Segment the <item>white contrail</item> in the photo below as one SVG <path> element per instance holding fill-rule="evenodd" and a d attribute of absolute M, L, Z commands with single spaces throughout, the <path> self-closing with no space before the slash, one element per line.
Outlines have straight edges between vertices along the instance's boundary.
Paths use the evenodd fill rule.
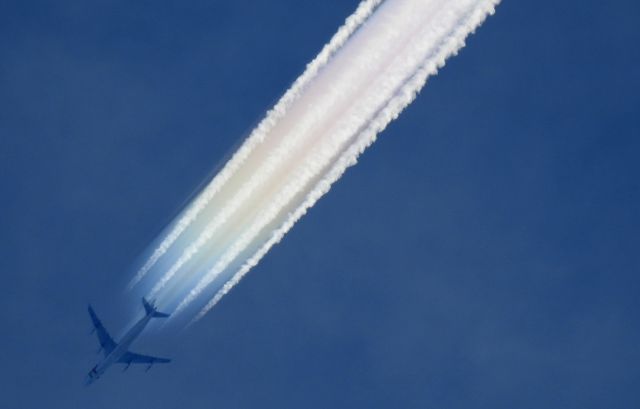
<path fill-rule="evenodd" d="M 176 312 L 179 312 L 198 296 L 245 248 L 251 244 L 262 229 L 274 220 L 280 210 L 286 207 L 297 194 L 317 175 L 322 174 L 322 169 L 327 167 L 347 145 L 348 141 L 358 134 L 358 129 L 371 120 L 376 111 L 396 92 L 399 84 L 415 71 L 419 61 L 414 58 L 406 58 L 402 55 L 419 56 L 424 54 L 423 48 L 434 41 L 425 41 L 434 36 L 427 33 L 415 33 L 410 30 L 405 35 L 409 37 L 417 35 L 424 40 L 416 44 L 408 42 L 388 54 L 397 55 L 396 60 L 402 56 L 402 61 L 392 64 L 392 68 L 382 72 L 374 68 L 374 73 L 358 72 L 365 86 L 357 92 L 351 92 L 349 102 L 352 110 L 340 113 L 344 120 L 332 125 L 332 130 L 324 135 L 311 134 L 329 143 L 318 147 L 309 150 L 314 157 L 313 161 L 306 160 L 297 171 L 298 178 L 286 185 L 280 193 L 265 209 L 263 214 L 238 240 L 230 250 L 221 258 L 220 262 L 203 277 L 197 285 L 181 303 Z M 421 26 L 430 22 L 415 14 L 413 24 L 417 31 L 425 31 Z M 380 80 L 372 88 L 369 78 L 374 75 Z M 376 42 L 381 48 L 386 46 L 380 37 Z M 367 99 L 367 103 L 357 103 L 357 99 Z M 330 120 L 335 120 L 336 116 L 324 115 Z M 359 58 L 366 61 L 369 55 L 365 54 Z M 390 38 L 395 39 L 397 33 L 389 33 Z M 321 108 L 321 113 L 326 113 L 326 108 Z M 352 115 L 346 114 L 353 111 Z M 412 13 L 407 12 L 408 17 Z"/>
<path fill-rule="evenodd" d="M 280 211 L 290 205 L 293 198 L 317 175 L 344 149 L 346 144 L 369 119 L 382 104 L 391 97 L 400 83 L 413 72 L 418 62 L 411 58 L 405 58 L 390 70 L 386 70 L 382 76 L 376 66 L 357 72 L 360 85 L 350 92 L 339 92 L 335 99 L 330 96 L 322 96 L 328 102 L 310 110 L 310 114 L 299 117 L 297 122 L 308 123 L 308 117 L 314 118 L 323 117 L 324 125 L 321 129 L 323 133 L 312 132 L 308 126 L 290 136 L 289 140 L 301 144 L 310 139 L 315 148 L 307 148 L 307 155 L 297 169 L 291 182 L 282 184 L 284 188 L 264 208 L 261 214 L 220 259 L 218 263 L 200 280 L 196 286 L 180 304 L 175 312 L 178 313 L 199 295 L 238 256 L 254 241 L 262 229 L 274 220 Z M 384 51 L 390 55 L 398 55 L 402 49 L 409 56 L 422 55 L 423 44 L 418 47 L 408 41 L 397 49 Z M 421 31 L 422 25 L 430 22 L 425 20 L 418 14 L 412 15 L 411 10 L 405 10 L 405 19 L 410 21 L 417 31 Z M 389 32 L 373 39 L 378 47 L 386 48 L 387 43 L 397 39 L 398 33 Z M 326 114 L 329 107 L 338 103 L 341 98 L 348 106 L 339 112 L 339 116 Z M 267 161 L 281 162 L 285 153 L 291 154 L 290 147 L 286 147 L 273 156 L 269 157 Z M 347 76 L 336 89 L 344 91 L 354 80 Z M 366 64 L 371 56 L 366 53 L 360 53 L 354 61 Z M 336 81 L 335 77 L 330 76 L 316 81 Z M 418 34 L 409 29 L 404 39 Z M 367 103 L 358 103 L 357 99 L 366 99 Z M 269 176 L 269 172 L 257 172 L 260 174 Z M 345 99 L 343 94 L 347 94 L 349 98 Z"/>
<path fill-rule="evenodd" d="M 317 144 L 314 140 L 320 136 L 310 128 L 319 123 L 319 118 L 331 118 L 333 115 L 327 115 L 327 111 L 339 109 L 341 100 L 344 107 L 344 88 L 349 86 L 348 82 L 343 80 L 344 84 L 340 87 L 335 86 L 330 90 L 326 90 L 322 99 L 316 101 L 317 106 L 300 114 L 290 128 L 281 124 L 274 124 L 271 130 L 280 135 L 272 135 L 271 139 L 280 139 L 279 145 L 269 152 L 264 160 L 254 171 L 213 218 L 199 235 L 195 241 L 185 248 L 179 258 L 165 273 L 151 291 L 150 297 L 154 296 L 174 277 L 176 273 L 198 253 L 214 236 L 223 225 L 237 212 L 242 208 L 252 196 L 256 197 L 260 195 L 260 191 L 265 189 L 266 183 L 273 177 L 275 172 L 280 171 L 290 163 L 292 158 L 300 155 L 300 151 L 308 147 L 308 143 Z M 201 289 L 202 282 L 210 283 L 220 271 L 226 267 L 252 240 L 264 225 L 259 228 L 251 230 L 253 235 L 243 234 L 244 244 L 234 244 L 232 252 L 233 256 L 224 255 L 223 259 L 228 259 L 226 264 L 218 262 L 197 288 Z M 287 205 L 289 199 L 279 202 L 276 210 L 280 209 Z M 320 170 L 315 170 L 310 174 L 315 175 Z M 356 126 L 360 126 L 361 120 L 356 122 Z M 347 133 L 347 137 L 352 136 L 352 132 Z M 363 82 L 362 75 L 359 81 Z"/>
<path fill-rule="evenodd" d="M 357 138 L 354 144 L 349 147 L 315 188 L 311 190 L 305 200 L 272 235 L 255 254 L 250 257 L 245 263 L 223 286 L 197 315 L 194 321 L 203 317 L 226 294 L 230 291 L 251 268 L 255 266 L 274 244 L 278 243 L 286 233 L 306 212 L 323 195 L 330 189 L 331 184 L 338 180 L 347 168 L 355 164 L 359 155 L 376 140 L 376 135 L 380 132 L 408 105 L 413 101 L 429 76 L 435 74 L 445 63 L 446 58 L 457 53 L 464 45 L 464 38 L 481 24 L 488 14 L 493 14 L 499 0 L 495 1 L 487 1 L 465 2 L 475 6 L 469 10 L 469 5 L 462 5 L 463 1 L 456 4 L 462 6 L 456 10 L 453 6 L 445 11 L 454 25 L 449 27 L 441 21 L 441 27 L 440 35 L 422 37 L 425 41 L 430 41 L 435 48 L 432 53 L 423 61 L 420 67 L 379 114 Z M 195 296 L 190 296 L 184 301 L 192 301 Z"/>
<path fill-rule="evenodd" d="M 446 59 L 464 46 L 464 39 L 492 12 L 499 0 L 388 0 L 362 2 L 356 11 L 260 124 L 221 171 L 180 217 L 137 273 L 133 285 L 145 278 L 147 293 L 177 308 L 172 316 L 177 316 L 197 300 L 204 306 L 194 320 L 201 318 L 263 257 L 331 186 L 375 139 L 377 135 L 411 103 L 428 78 L 444 65 Z M 208 303 L 200 300 L 206 295 L 212 297 Z"/>
<path fill-rule="evenodd" d="M 318 72 L 342 46 L 352 34 L 372 13 L 382 0 L 367 0 L 360 3 L 356 12 L 351 15 L 314 60 L 309 63 L 304 72 L 270 111 L 230 160 L 189 206 L 174 226 L 135 275 L 129 286 L 130 289 L 141 280 L 170 248 L 178 238 L 196 219 L 222 187 L 240 167 L 257 145 L 261 143 L 272 128 L 287 112 L 288 108 L 308 83 L 316 76 Z"/>

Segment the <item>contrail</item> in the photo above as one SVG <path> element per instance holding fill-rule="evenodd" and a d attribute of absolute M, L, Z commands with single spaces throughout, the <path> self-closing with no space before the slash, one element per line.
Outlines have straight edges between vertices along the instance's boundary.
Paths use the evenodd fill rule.
<path fill-rule="evenodd" d="M 354 144 L 347 150 L 315 188 L 311 190 L 305 200 L 273 234 L 269 240 L 227 281 L 206 306 L 197 314 L 195 321 L 203 317 L 252 267 L 256 265 L 274 244 L 278 243 L 290 228 L 306 213 L 307 209 L 313 206 L 318 199 L 328 191 L 332 183 L 339 179 L 347 168 L 355 164 L 359 155 L 376 140 L 376 135 L 380 132 L 408 105 L 414 100 L 418 92 L 425 84 L 428 76 L 435 74 L 439 67 L 444 66 L 446 58 L 454 54 L 464 46 L 464 38 L 483 21 L 488 13 L 493 13 L 496 2 L 486 2 L 485 6 L 474 9 L 470 12 L 462 8 L 456 22 L 457 26 L 449 30 L 448 36 L 439 36 L 442 42 L 437 45 L 437 49 L 422 62 L 421 66 L 415 73 L 402 87 L 385 108 L 370 122 L 368 127 L 358 136 Z M 190 302 L 197 293 L 185 299 L 184 303 Z M 423 39 L 428 40 L 429 36 L 425 35 Z"/>
<path fill-rule="evenodd" d="M 226 165 L 202 191 L 175 224 L 174 228 L 170 231 L 135 275 L 129 286 L 131 288 L 141 280 L 153 267 L 168 250 L 183 232 L 190 226 L 218 192 L 242 164 L 258 144 L 262 142 L 279 118 L 284 116 L 292 102 L 296 99 L 303 88 L 316 76 L 318 72 L 340 48 L 360 25 L 367 19 L 382 0 L 368 0 L 360 3 L 356 12 L 352 14 L 313 61 L 308 64 L 304 72 L 270 111 Z"/>
<path fill-rule="evenodd" d="M 464 46 L 464 39 L 492 13 L 499 0 L 388 0 L 362 2 L 356 11 L 253 132 L 228 163 L 178 219 L 133 278 L 132 286 L 144 279 L 146 292 L 175 307 L 177 316 L 196 301 L 203 305 L 195 320 L 207 313 L 286 233 L 350 166 L 355 164 L 359 155 L 375 141 L 377 135 L 413 101 L 429 76 L 435 74 L 448 58 Z M 205 304 L 200 298 L 208 295 L 210 301 Z"/>

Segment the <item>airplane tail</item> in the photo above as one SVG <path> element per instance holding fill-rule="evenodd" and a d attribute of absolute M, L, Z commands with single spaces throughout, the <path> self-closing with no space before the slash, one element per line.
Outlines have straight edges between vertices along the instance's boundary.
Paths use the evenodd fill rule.
<path fill-rule="evenodd" d="M 147 301 L 143 296 L 142 301 L 143 305 L 145 309 L 147 315 L 150 315 L 155 318 L 164 318 L 169 317 L 169 314 L 164 313 L 157 311 L 156 307 L 154 306 L 153 299 L 151 302 Z"/>

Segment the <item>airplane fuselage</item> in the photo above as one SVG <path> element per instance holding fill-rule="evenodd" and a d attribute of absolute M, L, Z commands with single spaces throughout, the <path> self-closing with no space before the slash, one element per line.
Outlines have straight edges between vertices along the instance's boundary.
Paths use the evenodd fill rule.
<path fill-rule="evenodd" d="M 146 314 L 143 318 L 138 321 L 123 337 L 120 342 L 117 343 L 116 347 L 97 364 L 88 374 L 87 384 L 92 382 L 102 376 L 107 369 L 113 364 L 119 361 L 120 358 L 128 351 L 129 347 L 133 342 L 141 333 L 152 318 L 152 314 Z"/>
<path fill-rule="evenodd" d="M 93 309 L 89 304 L 88 311 L 96 334 L 102 350 L 104 354 L 104 358 L 90 370 L 87 376 L 85 383 L 87 385 L 100 378 L 111 365 L 118 363 L 126 365 L 125 369 L 132 364 L 143 364 L 148 365 L 148 370 L 153 364 L 160 363 L 169 363 L 171 359 L 136 353 L 129 350 L 130 345 L 137 339 L 152 318 L 168 318 L 169 314 L 157 311 L 153 300 L 149 302 L 143 296 L 142 303 L 145 311 L 145 315 L 129 329 L 118 343 L 111 337 Z"/>

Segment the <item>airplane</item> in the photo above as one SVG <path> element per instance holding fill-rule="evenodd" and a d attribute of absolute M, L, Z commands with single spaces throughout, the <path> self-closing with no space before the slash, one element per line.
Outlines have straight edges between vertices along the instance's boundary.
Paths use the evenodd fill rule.
<path fill-rule="evenodd" d="M 164 318 L 170 315 L 158 311 L 154 305 L 153 301 L 149 302 L 143 296 L 142 301 L 145 311 L 145 316 L 136 323 L 122 338 L 119 343 L 116 343 L 106 330 L 97 316 L 90 304 L 88 310 L 94 327 L 92 332 L 96 332 L 100 345 L 100 349 L 104 354 L 104 358 L 96 365 L 91 369 L 86 378 L 85 385 L 89 385 L 101 377 L 104 373 L 112 364 L 119 363 L 126 364 L 125 370 L 132 364 L 148 364 L 147 371 L 156 363 L 167 363 L 171 361 L 170 359 L 162 358 L 139 354 L 128 351 L 129 347 L 140 334 L 152 318 Z"/>

